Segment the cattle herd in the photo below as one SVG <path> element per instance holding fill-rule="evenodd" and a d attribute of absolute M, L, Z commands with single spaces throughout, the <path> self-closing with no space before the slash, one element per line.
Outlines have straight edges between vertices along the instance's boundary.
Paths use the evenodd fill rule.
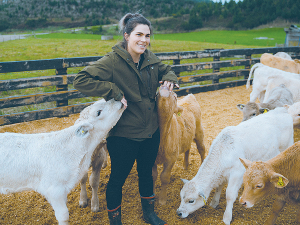
<path fill-rule="evenodd" d="M 266 53 L 261 56 L 261 62 L 252 66 L 246 88 L 250 88 L 250 78 L 253 77 L 252 91 L 249 98 L 249 102 L 238 104 L 237 108 L 243 112 L 243 119 L 238 125 L 225 127 L 214 139 L 209 149 L 205 149 L 204 142 L 205 130 L 202 126 L 200 106 L 192 94 L 178 100 L 176 94 L 163 87 L 159 88 L 157 100 L 161 138 L 161 143 L 157 160 L 153 169 L 154 182 L 158 176 L 157 165 L 163 164 L 163 170 L 160 176 L 161 188 L 157 196 L 160 204 L 167 204 L 167 185 L 170 181 L 172 168 L 180 154 L 184 153 L 183 168 L 188 169 L 191 144 L 194 140 L 202 162 L 197 173 L 191 180 L 182 179 L 183 186 L 180 192 L 181 203 L 176 212 L 179 218 L 185 218 L 207 204 L 215 209 L 218 205 L 223 188 L 226 187 L 226 206 L 223 216 L 224 224 L 230 224 L 233 218 L 233 210 L 234 204 L 242 187 L 243 191 L 239 201 L 240 205 L 248 209 L 268 195 L 273 195 L 277 196 L 267 220 L 264 224 L 274 224 L 278 215 L 288 200 L 296 203 L 300 201 L 300 142 L 294 143 L 294 128 L 300 127 L 300 64 L 298 60 L 294 60 L 286 53 L 281 52 L 274 55 Z M 68 224 L 69 218 L 68 209 L 66 203 L 68 194 L 77 184 L 81 183 L 80 207 L 87 207 L 87 196 L 85 184 L 88 178 L 88 169 L 92 166 L 92 174 L 89 179 L 92 190 L 91 210 L 95 212 L 99 211 L 99 202 L 97 194 L 99 183 L 101 167 L 106 166 L 107 154 L 105 142 L 105 136 L 116 123 L 124 111 L 120 102 L 100 100 L 83 110 L 74 125 L 60 131 L 32 134 L 1 133 L 0 160 L 0 193 L 5 194 L 31 190 L 35 191 L 43 195 L 51 205 L 54 210 L 56 219 L 60 225 Z M 294 222 L 300 223 L 300 212 Z M 211 200 L 208 200 L 212 191 L 214 193 Z"/>

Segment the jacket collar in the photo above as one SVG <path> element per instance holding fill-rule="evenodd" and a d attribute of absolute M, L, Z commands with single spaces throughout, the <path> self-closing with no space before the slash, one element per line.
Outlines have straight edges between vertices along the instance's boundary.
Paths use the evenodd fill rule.
<path fill-rule="evenodd" d="M 112 48 L 114 52 L 115 52 L 127 62 L 131 67 L 135 69 L 135 71 L 139 74 L 137 70 L 134 62 L 131 56 L 128 52 L 128 51 L 123 48 L 121 44 L 118 44 L 112 47 Z M 141 70 L 145 67 L 149 65 L 154 64 L 160 62 L 160 60 L 153 54 L 152 54 L 147 48 L 143 54 L 144 58 L 143 63 L 140 68 Z"/>

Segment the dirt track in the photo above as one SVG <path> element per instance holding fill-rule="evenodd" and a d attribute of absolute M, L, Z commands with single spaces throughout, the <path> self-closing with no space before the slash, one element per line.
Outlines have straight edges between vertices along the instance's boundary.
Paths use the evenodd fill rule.
<path fill-rule="evenodd" d="M 200 104 L 202 112 L 202 122 L 205 133 L 205 144 L 208 151 L 213 140 L 224 127 L 234 125 L 239 124 L 242 119 L 242 113 L 236 108 L 236 104 L 241 103 L 245 103 L 249 100 L 249 96 L 251 89 L 247 90 L 245 86 L 241 86 L 212 92 L 200 93 L 195 95 Z M 180 219 L 176 214 L 176 210 L 180 204 L 180 199 L 179 194 L 183 185 L 180 178 L 190 179 L 194 177 L 197 172 L 200 165 L 200 158 L 193 143 L 192 147 L 189 168 L 186 172 L 182 167 L 183 156 L 180 156 L 172 171 L 171 182 L 168 187 L 168 200 L 166 206 L 161 206 L 157 205 L 156 210 L 161 218 L 167 221 L 169 225 L 186 224 L 200 224 L 204 225 L 215 224 L 222 224 L 222 218 L 226 206 L 225 197 L 225 190 L 223 190 L 219 206 L 215 209 L 208 206 L 203 207 L 187 217 L 186 219 Z M 22 193 L 4 195 L 0 195 L 0 224 L 57 224 L 52 208 L 48 202 L 40 195 L 34 192 L 24 192 Z M 89 207 L 85 208 L 78 208 L 80 186 L 77 186 L 68 196 L 68 206 L 70 217 L 70 224 L 109 224 L 106 211 L 105 192 L 106 184 L 108 180 L 110 172 L 110 162 L 108 162 L 108 166 L 101 171 L 101 178 L 98 195 L 100 200 L 100 212 L 92 213 Z M 122 220 L 124 225 L 131 224 L 145 224 L 142 219 L 141 209 L 137 183 L 137 174 L 135 169 L 133 169 L 126 181 L 123 191 L 124 195 L 122 205 Z M 79 115 L 74 115 L 66 118 L 56 118 L 13 125 L 0 127 L 0 132 L 15 132 L 26 133 L 47 132 L 61 129 L 71 126 Z M 267 217 L 273 202 L 274 198 L 269 197 L 250 209 L 245 209 L 241 207 L 237 200 L 234 205 L 232 225 L 243 224 L 263 224 Z M 276 224 L 294 224 L 296 213 L 296 208 L 293 204 L 288 203 L 277 220 Z M 300 140 L 300 131 L 295 128 L 295 142 Z M 157 192 L 160 188 L 160 181 L 158 180 L 156 187 Z M 89 187 L 88 193 L 88 197 L 91 198 L 91 191 Z"/>

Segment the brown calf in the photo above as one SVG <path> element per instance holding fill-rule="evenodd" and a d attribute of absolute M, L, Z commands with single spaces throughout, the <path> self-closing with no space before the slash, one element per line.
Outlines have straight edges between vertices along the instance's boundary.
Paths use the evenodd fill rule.
<path fill-rule="evenodd" d="M 300 143 L 299 141 L 275 157 L 265 162 L 254 162 L 244 159 L 240 159 L 246 169 L 243 178 L 244 186 L 244 190 L 240 199 L 240 202 L 244 207 L 249 208 L 266 196 L 270 195 L 277 194 L 277 198 L 274 202 L 271 215 L 267 220 L 265 224 L 274 224 L 280 211 L 282 210 L 287 200 L 290 199 L 295 202 L 299 202 L 300 198 L 299 196 L 300 190 Z M 298 210 L 297 219 L 296 218 L 298 224 L 300 221 L 300 215 Z"/>
<path fill-rule="evenodd" d="M 268 53 L 265 53 L 261 56 L 260 61 L 261 63 L 267 66 L 275 68 L 288 72 L 300 74 L 300 65 L 299 60 L 291 60 L 279 57 Z"/>
<path fill-rule="evenodd" d="M 170 181 L 171 171 L 180 153 L 185 153 L 184 158 L 184 168 L 187 169 L 189 161 L 189 152 L 192 142 L 196 141 L 197 148 L 202 160 L 205 158 L 204 134 L 201 122 L 201 113 L 200 106 L 194 95 L 190 94 L 178 101 L 178 106 L 177 103 L 177 95 L 164 86 L 161 86 L 158 95 L 157 100 L 159 121 L 160 137 L 160 143 L 158 155 L 154 166 L 153 167 L 153 174 L 154 186 L 158 175 L 157 169 L 157 165 L 163 164 L 163 170 L 160 175 L 161 185 L 161 190 L 159 196 L 159 204 L 166 204 L 167 196 L 167 185 Z"/>

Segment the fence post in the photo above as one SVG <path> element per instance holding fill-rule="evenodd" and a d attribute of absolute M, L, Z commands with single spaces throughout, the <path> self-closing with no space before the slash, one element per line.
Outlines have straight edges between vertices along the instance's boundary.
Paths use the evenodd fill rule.
<path fill-rule="evenodd" d="M 173 61 L 173 65 L 179 65 L 180 63 L 180 59 L 174 59 Z M 180 77 L 180 71 L 179 73 L 175 73 L 177 77 Z"/>
<path fill-rule="evenodd" d="M 248 64 L 249 65 L 245 65 L 245 69 L 249 69 L 250 71 L 251 65 L 251 53 L 250 55 L 246 55 L 245 58 L 245 59 L 249 59 Z M 248 79 L 249 74 L 245 76 L 244 75 L 244 79 Z"/>
<path fill-rule="evenodd" d="M 67 91 L 68 89 L 68 84 L 61 84 L 63 85 L 58 85 L 57 84 L 56 89 L 57 93 L 59 91 Z M 61 69 L 56 69 L 56 75 L 67 75 L 67 68 L 59 68 Z M 61 101 L 56 101 L 56 107 L 67 106 L 68 104 L 68 100 L 59 100 Z"/>
<path fill-rule="evenodd" d="M 220 61 L 220 56 L 213 56 L 213 61 Z M 213 73 L 220 72 L 220 68 L 214 68 L 214 65 L 213 67 Z M 219 83 L 219 79 L 213 79 L 212 82 L 212 84 Z"/>

